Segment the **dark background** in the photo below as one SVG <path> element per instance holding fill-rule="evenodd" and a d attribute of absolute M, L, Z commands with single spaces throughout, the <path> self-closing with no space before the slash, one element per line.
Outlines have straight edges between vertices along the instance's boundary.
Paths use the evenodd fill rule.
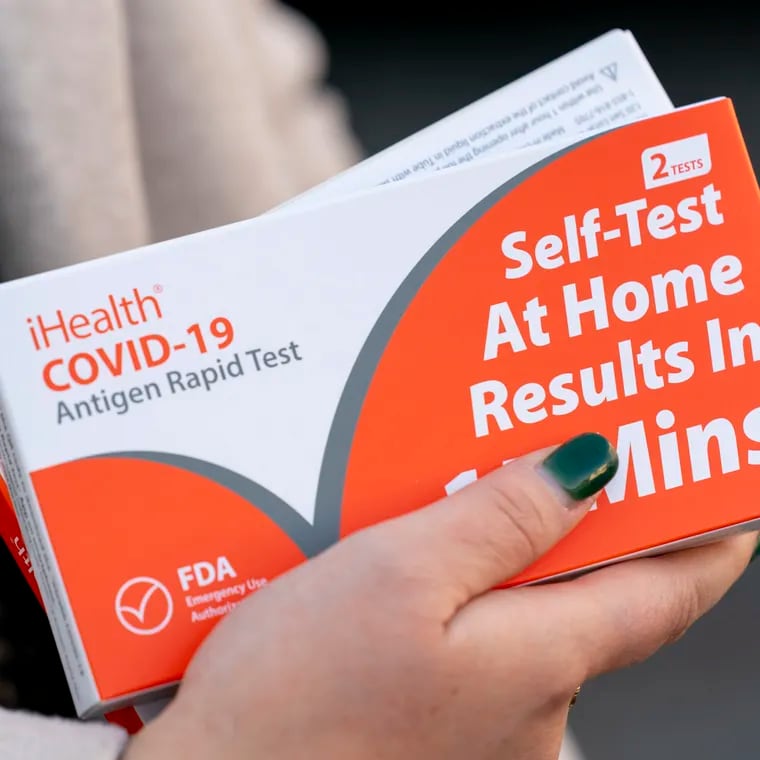
<path fill-rule="evenodd" d="M 412 1 L 352 4 L 344 8 L 294 0 L 293 4 L 313 20 L 326 38 L 331 52 L 330 79 L 347 99 L 354 128 L 367 153 L 375 152 L 615 26 L 631 29 L 676 106 L 721 95 L 733 98 L 756 168 L 760 159 L 760 17 L 752 7 L 739 9 L 722 2 L 711 7 L 596 4 L 555 6 L 536 2 L 525 8 L 512 4 L 450 3 L 451 10 Z M 587 684 L 572 715 L 572 726 L 588 760 L 758 758 L 760 747 L 756 727 L 760 712 L 760 560 L 724 600 L 683 639 L 644 664 Z M 0 702 L 70 716 L 70 701 L 42 613 L 4 549 L 0 561 Z"/>
<path fill-rule="evenodd" d="M 330 79 L 342 90 L 352 109 L 355 129 L 369 154 L 377 151 L 608 30 L 618 27 L 631 30 L 676 106 L 718 96 L 732 97 L 756 163 L 760 158 L 760 11 L 755 3 L 678 4 L 624 3 L 614 0 L 604 3 L 522 3 L 453 2 L 454 11 L 440 9 L 443 4 L 394 0 L 348 5 L 349 11 L 328 3 L 294 0 L 290 3 L 316 22 L 329 42 L 332 53 Z"/>

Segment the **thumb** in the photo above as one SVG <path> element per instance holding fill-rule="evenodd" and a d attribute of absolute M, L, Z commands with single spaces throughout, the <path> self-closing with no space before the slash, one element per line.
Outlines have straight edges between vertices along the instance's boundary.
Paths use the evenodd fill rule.
<path fill-rule="evenodd" d="M 545 553 L 577 524 L 593 503 L 593 498 L 616 474 L 618 463 L 617 453 L 607 439 L 597 433 L 584 433 L 555 448 L 538 451 L 515 460 L 450 496 L 387 524 L 385 528 L 393 533 L 385 537 L 403 557 L 411 557 L 426 578 L 432 578 L 446 590 L 446 604 L 451 614 L 472 599 L 522 571 Z"/>

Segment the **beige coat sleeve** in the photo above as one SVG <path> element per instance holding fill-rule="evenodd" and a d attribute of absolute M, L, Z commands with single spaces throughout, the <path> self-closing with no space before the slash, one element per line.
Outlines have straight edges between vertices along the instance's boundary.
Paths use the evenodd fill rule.
<path fill-rule="evenodd" d="M 8 279 L 254 216 L 354 163 L 359 154 L 340 98 L 325 86 L 326 49 L 317 31 L 302 16 L 273 0 L 226 0 L 222 3 L 199 0 L 44 0 L 3 0 L 0 4 L 0 277 Z"/>
<path fill-rule="evenodd" d="M 0 708 L 0 757 L 4 760 L 117 760 L 129 738 L 122 729 L 105 723 L 87 723 L 37 716 L 15 711 L 7 711 Z"/>

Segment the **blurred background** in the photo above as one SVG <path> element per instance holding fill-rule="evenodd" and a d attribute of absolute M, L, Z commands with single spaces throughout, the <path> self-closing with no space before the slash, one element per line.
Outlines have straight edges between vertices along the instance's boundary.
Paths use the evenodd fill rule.
<path fill-rule="evenodd" d="M 732 97 L 756 168 L 760 159 L 760 13 L 752 7 L 738 11 L 725 4 L 656 7 L 644 4 L 561 4 L 449 3 L 428 4 L 411 0 L 336 4 L 295 0 L 291 4 L 310 18 L 323 33 L 331 52 L 329 78 L 346 98 L 354 130 L 366 154 L 371 154 L 615 26 L 631 29 L 676 106 L 721 95 Z M 760 561 L 715 609 L 681 640 L 646 663 L 586 685 L 571 716 L 572 727 L 588 760 L 757 758 L 756 724 L 760 711 L 760 658 L 755 647 L 760 638 Z M 0 559 L 0 702 L 50 713 L 72 715 L 70 700 L 44 618 L 3 546 Z"/>
<path fill-rule="evenodd" d="M 332 48 L 331 80 L 345 93 L 352 110 L 354 126 L 367 151 L 373 153 L 604 32 L 617 27 L 631 29 L 676 106 L 716 96 L 732 96 L 756 162 L 760 158 L 760 96 L 757 91 L 760 74 L 760 10 L 751 4 L 745 8 L 727 3 L 712 5 L 643 2 L 547 3 L 455 3 L 459 11 L 444 10 L 441 4 L 414 1 L 362 2 L 361 11 L 345 12 L 330 4 L 299 0 L 289 3 L 317 22 Z"/>

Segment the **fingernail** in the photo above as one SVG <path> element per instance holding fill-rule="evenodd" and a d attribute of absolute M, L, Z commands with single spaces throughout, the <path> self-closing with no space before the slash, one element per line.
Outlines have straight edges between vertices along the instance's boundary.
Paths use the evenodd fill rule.
<path fill-rule="evenodd" d="M 751 564 L 759 555 L 760 557 L 760 538 L 751 557 L 750 562 Z"/>
<path fill-rule="evenodd" d="M 609 441 L 598 433 L 584 433 L 567 441 L 546 457 L 540 466 L 575 503 L 581 501 L 600 491 L 616 474 L 619 462 L 617 453 Z"/>

